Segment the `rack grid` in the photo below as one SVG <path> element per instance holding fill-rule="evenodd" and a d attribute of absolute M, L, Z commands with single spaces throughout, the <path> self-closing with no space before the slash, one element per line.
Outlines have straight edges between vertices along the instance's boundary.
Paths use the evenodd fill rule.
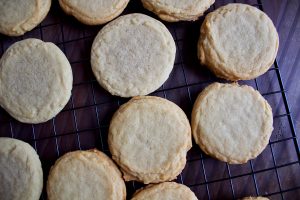
<path fill-rule="evenodd" d="M 107 144 L 107 132 L 111 116 L 121 104 L 129 100 L 112 96 L 99 86 L 92 73 L 89 61 L 90 50 L 93 39 L 102 26 L 86 26 L 78 22 L 73 18 L 64 14 L 55 0 L 53 5 L 46 19 L 37 27 L 23 36 L 14 38 L 0 35 L 1 50 L 0 55 L 14 42 L 31 37 L 37 38 L 57 44 L 66 55 L 72 66 L 74 80 L 72 96 L 66 107 L 54 119 L 42 124 L 23 124 L 10 117 L 4 110 L 0 108 L 0 136 L 13 137 L 29 142 L 37 151 L 41 159 L 46 180 L 50 168 L 58 157 L 67 152 L 80 149 L 98 148 L 110 156 Z M 196 194 L 199 199 L 236 199 L 246 196 L 266 196 L 272 199 L 296 199 L 300 197 L 300 154 L 299 145 L 280 71 L 277 60 L 274 65 L 263 75 L 254 80 L 248 81 L 240 81 L 240 84 L 250 85 L 257 89 L 269 102 L 273 110 L 274 120 L 274 130 L 268 146 L 261 155 L 245 164 L 241 165 L 230 165 L 211 158 L 206 155 L 194 144 L 187 156 L 187 165 L 176 181 L 190 187 Z M 173 35 L 177 48 L 177 53 L 173 71 L 165 84 L 151 95 L 160 96 L 176 103 L 190 116 L 193 103 L 199 92 L 209 84 L 216 81 L 225 82 L 215 76 L 204 67 L 199 64 L 196 53 L 200 26 L 205 17 L 201 17 L 197 22 L 164 23 Z M 156 18 L 153 14 L 143 9 L 140 1 L 131 1 L 123 14 L 141 12 Z M 136 182 L 127 182 L 128 198 L 143 185 Z M 259 0 L 244 1 L 263 10 L 263 3 Z M 217 1 L 208 12 L 209 12 L 224 4 L 237 1 Z M 41 199 L 47 199 L 44 190 Z"/>

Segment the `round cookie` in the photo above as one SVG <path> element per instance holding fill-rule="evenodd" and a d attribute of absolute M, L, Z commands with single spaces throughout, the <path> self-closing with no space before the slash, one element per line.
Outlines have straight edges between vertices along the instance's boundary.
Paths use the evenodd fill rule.
<path fill-rule="evenodd" d="M 113 158 L 120 167 L 124 175 L 125 181 L 136 180 L 146 184 L 162 182 L 172 180 L 176 178 L 184 168 L 186 161 L 186 157 L 187 151 L 192 147 L 191 134 L 191 130 L 189 122 L 184 112 L 175 104 L 165 99 L 151 96 L 140 96 L 132 98 L 128 103 L 123 105 L 117 110 L 112 119 L 110 124 L 108 138 L 109 148 Z"/>
<path fill-rule="evenodd" d="M 256 157 L 262 152 L 267 145 L 273 129 L 273 119 L 271 107 L 268 103 L 260 94 L 260 93 L 249 86 L 240 86 L 237 84 L 228 84 L 214 83 L 205 88 L 199 95 L 193 107 L 191 124 L 192 126 L 192 130 L 195 141 L 205 153 L 210 155 L 222 161 L 232 164 L 239 164 L 246 163 L 247 161 Z"/>
<path fill-rule="evenodd" d="M 82 0 L 59 0 L 59 3 L 62 9 L 68 14 L 73 16 L 78 20 L 83 23 L 89 25 L 96 25 L 103 24 L 109 21 L 110 21 L 116 17 L 121 14 L 126 7 L 129 1 L 130 0 L 88 0 L 90 1 Z"/>
<path fill-rule="evenodd" d="M 228 4 L 228 5 L 221 7 L 207 15 L 201 27 L 201 32 L 198 44 L 198 56 L 202 64 L 206 65 L 210 70 L 214 72 L 216 76 L 234 81 L 239 80 L 247 80 L 256 78 L 266 72 L 273 64 L 278 50 L 279 40 L 277 31 L 270 18 L 265 13 L 254 7 L 243 4 Z"/>
<path fill-rule="evenodd" d="M 43 185 L 43 172 L 41 167 L 41 163 L 37 154 L 33 148 L 29 144 L 19 140 L 10 138 L 0 137 L 0 164 L 1 168 L 0 173 L 0 200 L 39 200 L 42 191 Z"/>
<path fill-rule="evenodd" d="M 259 196 L 260 197 L 245 197 L 240 200 L 270 200 L 268 198 Z"/>
<path fill-rule="evenodd" d="M 95 149 L 91 150 L 85 151 L 76 151 L 68 153 L 59 158 L 51 169 L 49 175 L 47 183 L 47 194 L 49 200 L 78 200 L 82 199 L 97 200 L 126 200 L 126 191 L 125 184 L 122 178 L 121 173 L 111 159 L 101 152 Z"/>
<path fill-rule="evenodd" d="M 154 185 L 150 185 L 136 192 L 131 200 L 159 200 L 163 199 L 182 200 L 197 200 L 197 198 L 195 195 L 187 186 L 173 182 L 164 182 L 166 183 L 162 183 Z"/>
<path fill-rule="evenodd" d="M 22 35 L 26 32 L 31 30 L 35 27 L 45 18 L 49 11 L 51 4 L 51 0 L 21 0 L 23 1 L 17 0 L 0 0 L 0 33 L 11 36 L 18 36 Z"/>
<path fill-rule="evenodd" d="M 47 121 L 55 116 L 59 112 L 60 112 L 67 103 L 71 95 L 72 83 L 72 72 L 71 67 L 66 57 L 58 47 L 52 43 L 46 43 L 37 39 L 27 39 L 15 43 L 4 53 L 0 61 L 0 104 L 11 116 L 20 121 L 26 123 L 39 123 Z"/>
<path fill-rule="evenodd" d="M 216 0 L 141 0 L 145 8 L 153 12 L 157 15 L 163 20 L 170 22 L 185 21 L 194 21 L 198 19 L 215 1 Z"/>
<path fill-rule="evenodd" d="M 106 25 L 98 34 L 93 42 L 91 54 L 91 63 L 93 72 L 101 86 L 114 95 L 125 97 L 129 97 L 141 95 L 146 95 L 158 89 L 167 79 L 172 70 L 175 58 L 176 50 L 175 42 L 167 28 L 160 22 L 148 16 L 141 14 L 130 14 L 122 16 Z"/>

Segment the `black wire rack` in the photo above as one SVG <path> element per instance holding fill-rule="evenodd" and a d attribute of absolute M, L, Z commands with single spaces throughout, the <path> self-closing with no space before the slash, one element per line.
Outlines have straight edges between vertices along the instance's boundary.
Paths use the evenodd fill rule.
<path fill-rule="evenodd" d="M 63 111 L 50 121 L 42 124 L 23 124 L 10 117 L 4 110 L 0 108 L 0 136 L 17 138 L 30 143 L 37 151 L 41 159 L 44 171 L 44 178 L 46 182 L 49 169 L 57 158 L 67 152 L 75 150 L 97 148 L 110 155 L 107 144 L 107 134 L 110 119 L 119 106 L 129 100 L 112 96 L 99 86 L 92 73 L 89 61 L 91 45 L 94 37 L 101 28 L 100 26 L 86 26 L 78 22 L 73 18 L 65 15 L 61 10 L 57 2 L 53 0 L 53 5 L 46 19 L 36 28 L 22 36 L 14 38 L 0 35 L 1 55 L 12 43 L 26 38 L 33 37 L 52 42 L 59 46 L 66 55 L 72 66 L 74 81 L 71 99 Z M 274 118 L 274 130 L 268 146 L 261 155 L 245 164 L 241 165 L 231 165 L 218 161 L 207 156 L 194 144 L 187 156 L 187 165 L 176 181 L 190 187 L 195 193 L 199 199 L 236 199 L 246 196 L 266 196 L 272 199 L 300 199 L 300 152 L 295 129 L 277 60 L 267 73 L 254 80 L 248 81 L 241 81 L 240 84 L 248 84 L 259 90 L 272 106 Z M 177 53 L 173 71 L 165 84 L 151 95 L 161 96 L 176 103 L 190 116 L 193 103 L 199 92 L 209 84 L 216 81 L 223 82 L 223 80 L 218 79 L 204 67 L 199 64 L 196 53 L 200 26 L 204 17 L 195 22 L 165 23 L 175 39 L 177 49 Z M 153 14 L 143 9 L 140 1 L 131 1 L 123 14 L 141 12 L 156 18 Z M 128 198 L 143 185 L 136 182 L 127 182 Z M 245 1 L 263 10 L 263 5 L 261 1 Z M 45 190 L 40 199 L 47 199 Z M 210 8 L 208 12 L 217 8 L 216 4 Z M 231 1 L 222 1 L 223 5 Z"/>

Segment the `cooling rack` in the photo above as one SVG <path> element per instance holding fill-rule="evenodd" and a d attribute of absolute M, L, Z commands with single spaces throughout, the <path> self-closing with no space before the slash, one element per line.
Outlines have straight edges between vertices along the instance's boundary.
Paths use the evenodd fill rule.
<path fill-rule="evenodd" d="M 110 156 L 107 144 L 107 135 L 109 122 L 113 114 L 121 104 L 129 100 L 112 96 L 99 86 L 92 73 L 89 61 L 91 44 L 95 36 L 102 26 L 86 26 L 78 22 L 73 18 L 64 14 L 55 0 L 53 2 L 50 12 L 45 20 L 36 28 L 22 36 L 14 38 L 0 35 L 1 55 L 13 42 L 32 37 L 37 38 L 57 44 L 66 55 L 72 66 L 74 81 L 71 99 L 62 112 L 53 119 L 45 123 L 36 125 L 20 123 L 9 116 L 4 110 L 0 108 L 0 136 L 17 138 L 30 143 L 37 151 L 41 159 L 44 171 L 44 179 L 46 180 L 49 170 L 57 158 L 67 152 L 80 149 L 98 148 Z M 254 80 L 248 81 L 240 81 L 240 84 L 250 85 L 257 89 L 268 101 L 272 107 L 274 118 L 274 129 L 269 144 L 260 156 L 242 165 L 231 165 L 218 161 L 207 156 L 194 144 L 187 156 L 187 165 L 176 181 L 190 187 L 195 193 L 199 199 L 236 199 L 246 196 L 266 196 L 272 199 L 300 199 L 300 155 L 299 146 L 289 104 L 277 60 L 274 64 L 265 74 Z M 160 96 L 176 103 L 190 116 L 193 103 L 197 95 L 209 84 L 216 81 L 223 82 L 223 80 L 217 78 L 204 67 L 199 64 L 196 53 L 200 26 L 204 18 L 202 16 L 197 22 L 165 23 L 175 39 L 177 50 L 176 58 L 173 71 L 165 84 L 151 95 Z M 156 18 L 153 14 L 143 9 L 140 2 L 132 0 L 123 14 L 137 12 L 141 12 Z M 143 185 L 136 182 L 127 182 L 128 198 Z M 259 0 L 238 1 L 249 4 L 264 10 L 263 3 Z M 208 11 L 209 12 L 220 6 L 234 1 L 217 1 Z M 45 190 L 40 199 L 47 199 Z"/>

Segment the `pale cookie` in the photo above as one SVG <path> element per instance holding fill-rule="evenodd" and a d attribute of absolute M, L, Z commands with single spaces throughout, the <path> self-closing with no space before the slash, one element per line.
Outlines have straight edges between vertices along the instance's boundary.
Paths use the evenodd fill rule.
<path fill-rule="evenodd" d="M 131 200 L 198 200 L 194 193 L 190 190 L 187 186 L 173 182 L 164 182 L 166 183 L 162 183 L 154 185 L 150 185 L 136 192 Z"/>
<path fill-rule="evenodd" d="M 83 0 L 59 0 L 59 3 L 62 9 L 68 14 L 73 16 L 78 20 L 83 23 L 89 25 L 96 25 L 103 24 L 109 21 L 110 21 L 120 15 L 126 7 L 129 1 L 130 0 L 87 0 L 89 1 Z"/>
<path fill-rule="evenodd" d="M 0 33 L 11 36 L 18 36 L 22 35 L 26 32 L 31 30 L 35 27 L 45 18 L 49 11 L 51 4 L 51 0 L 0 0 Z"/>
<path fill-rule="evenodd" d="M 245 197 L 240 200 L 270 200 L 268 198 L 259 196 L 260 197 Z"/>
<path fill-rule="evenodd" d="M 52 43 L 46 43 L 37 39 L 28 39 L 14 43 L 3 55 L 0 61 L 0 104 L 11 116 L 20 121 L 26 123 L 39 123 L 47 121 L 55 116 L 59 112 L 60 112 L 67 103 L 71 95 L 72 83 L 73 77 L 71 67 L 67 59 L 61 50 L 57 46 Z"/>
<path fill-rule="evenodd" d="M 170 22 L 185 21 L 194 21 L 198 19 L 215 1 L 216 0 L 141 0 L 145 8 L 153 12 L 157 15 L 163 20 Z"/>
<path fill-rule="evenodd" d="M 127 103 L 121 106 L 114 115 L 110 124 L 108 138 L 109 148 L 112 154 L 112 158 L 117 162 L 123 172 L 125 181 L 136 180 L 146 184 L 151 183 L 155 183 L 167 181 L 175 179 L 183 169 L 186 163 L 186 157 L 187 151 L 192 147 L 191 134 L 191 130 L 189 122 L 184 112 L 175 104 L 165 99 L 151 96 L 141 96 L 133 98 Z"/>
<path fill-rule="evenodd" d="M 201 27 L 201 32 L 198 44 L 198 56 L 202 64 L 205 65 L 219 77 L 229 80 L 246 80 L 253 79 L 265 73 L 271 66 L 274 62 L 278 49 L 279 41 L 278 34 L 274 25 L 269 17 L 265 13 L 254 7 L 243 4 L 228 4 L 207 15 Z"/>
<path fill-rule="evenodd" d="M 103 153 L 94 149 L 95 150 L 83 151 L 75 151 L 66 154 L 56 161 L 55 165 L 51 168 L 47 183 L 47 194 L 49 200 L 126 200 L 126 187 L 119 170 L 112 160 Z"/>
<path fill-rule="evenodd" d="M 193 107 L 191 124 L 192 126 L 192 130 L 195 141 L 205 153 L 210 155 L 222 161 L 232 164 L 239 164 L 246 163 L 247 161 L 256 157 L 264 150 L 268 143 L 273 129 L 273 119 L 271 107 L 268 103 L 260 94 L 260 93 L 249 86 L 240 86 L 237 84 L 228 84 L 214 83 L 205 88 L 199 95 Z"/>
<path fill-rule="evenodd" d="M 168 29 L 160 22 L 148 16 L 141 14 L 131 14 L 122 16 L 106 25 L 98 34 L 93 43 L 91 54 L 91 63 L 93 72 L 101 86 L 114 95 L 125 97 L 129 97 L 141 95 L 146 95 L 158 89 L 167 79 L 172 70 L 175 58 L 176 48 L 175 43 Z"/>
<path fill-rule="evenodd" d="M 41 167 L 41 163 L 37 154 L 33 148 L 29 144 L 19 140 L 10 138 L 0 137 L 0 199 L 3 200 L 39 200 L 42 191 L 43 185 L 43 172 Z"/>

